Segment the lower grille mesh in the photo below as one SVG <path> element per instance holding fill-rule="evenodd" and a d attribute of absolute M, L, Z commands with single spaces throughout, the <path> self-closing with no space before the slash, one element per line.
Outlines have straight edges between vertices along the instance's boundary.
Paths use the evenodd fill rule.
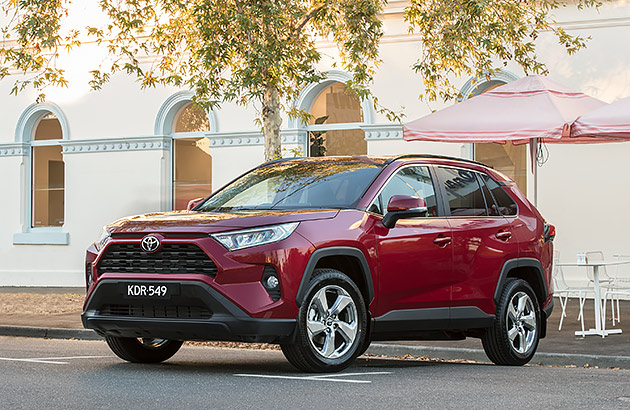
<path fill-rule="evenodd" d="M 112 304 L 103 306 L 100 312 L 101 315 L 110 316 L 143 317 L 141 318 L 166 318 L 189 319 L 208 319 L 213 315 L 206 307 L 190 306 L 150 305 L 134 305 Z"/>

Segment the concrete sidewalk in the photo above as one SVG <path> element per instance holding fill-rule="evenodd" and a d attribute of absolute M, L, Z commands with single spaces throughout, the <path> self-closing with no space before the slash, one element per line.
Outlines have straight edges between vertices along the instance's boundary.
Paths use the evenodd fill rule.
<path fill-rule="evenodd" d="M 622 322 L 615 327 L 624 329 L 623 333 L 602 338 L 598 336 L 579 337 L 574 335 L 575 330 L 580 330 L 580 322 L 576 320 L 578 315 L 578 302 L 570 299 L 562 330 L 558 331 L 561 308 L 556 298 L 556 306 L 548 324 L 547 337 L 540 342 L 537 353 L 532 362 L 548 365 L 564 365 L 630 368 L 630 301 L 621 301 Z M 93 331 L 83 329 L 80 317 L 80 311 L 70 313 L 50 314 L 45 316 L 30 314 L 9 314 L 0 316 L 0 335 L 11 336 L 60 338 L 95 339 L 101 338 Z M 463 341 L 420 341 L 374 342 L 367 352 L 378 355 L 399 356 L 409 355 L 445 359 L 458 359 L 488 362 L 479 339 L 470 338 Z M 10 297 L 9 293 L 67 293 L 84 294 L 84 288 L 0 288 L 0 304 L 4 297 Z M 594 308 L 592 300 L 588 300 L 585 305 L 585 328 L 594 327 Z M 607 328 L 613 328 L 608 308 Z"/>

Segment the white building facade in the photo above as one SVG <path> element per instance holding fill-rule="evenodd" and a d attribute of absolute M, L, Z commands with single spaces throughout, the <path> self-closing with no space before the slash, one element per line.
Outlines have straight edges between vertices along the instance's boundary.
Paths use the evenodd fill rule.
<path fill-rule="evenodd" d="M 263 136 L 255 124 L 256 108 L 228 104 L 207 113 L 191 104 L 192 91 L 172 88 L 141 90 L 132 78 L 117 74 L 100 92 L 90 92 L 80 63 L 67 89 L 48 89 L 46 103 L 34 104 L 36 94 L 27 91 L 15 96 L 8 95 L 15 77 L 11 76 L 0 82 L 0 282 L 0 286 L 82 286 L 84 282 L 84 249 L 99 237 L 102 226 L 124 216 L 184 208 L 188 200 L 208 194 L 264 160 Z M 333 68 L 336 46 L 323 42 L 318 44 L 324 56 L 318 68 L 327 73 L 326 81 L 306 87 L 295 104 L 313 114 L 312 125 L 285 118 L 281 130 L 284 155 L 307 154 L 352 154 L 391 155 L 409 153 L 431 153 L 479 159 L 508 173 L 532 199 L 534 186 L 526 147 L 419 142 L 402 141 L 402 127 L 374 111 L 372 101 L 360 101 L 344 92 L 349 75 Z M 556 247 L 562 260 L 573 261 L 577 252 L 602 250 L 607 258 L 617 254 L 630 254 L 630 218 L 619 212 L 630 200 L 630 190 L 624 176 L 630 172 L 630 142 L 595 145 L 548 145 L 548 161 L 538 169 L 537 205 L 546 219 L 557 227 Z M 572 6 L 558 10 L 556 20 L 572 34 L 592 37 L 587 49 L 570 58 L 550 35 L 541 35 L 539 57 L 549 65 L 550 79 L 608 102 L 630 96 L 630 53 L 625 51 L 630 43 L 630 2 L 620 0 L 607 3 L 599 10 L 578 11 Z M 402 14 L 406 1 L 391 1 L 382 17 L 385 30 L 380 53 L 383 62 L 379 67 L 372 90 L 384 107 L 403 111 L 409 121 L 452 103 L 427 105 L 417 99 L 422 91 L 421 79 L 409 68 L 421 54 L 418 36 L 408 34 Z M 525 75 L 516 66 L 509 66 L 487 84 L 476 84 L 465 78 L 460 80 L 463 93 L 470 95 Z M 319 137 L 324 145 L 312 142 Z"/>

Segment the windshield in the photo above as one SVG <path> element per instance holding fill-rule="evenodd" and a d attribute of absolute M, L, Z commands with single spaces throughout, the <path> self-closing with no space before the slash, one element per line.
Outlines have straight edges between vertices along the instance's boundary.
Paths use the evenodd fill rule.
<path fill-rule="evenodd" d="M 354 161 L 303 161 L 293 161 L 283 162 L 257 168 L 243 176 L 209 198 L 196 210 L 212 212 L 243 210 L 305 209 L 312 208 L 353 208 L 357 202 L 381 169 L 381 165 Z"/>

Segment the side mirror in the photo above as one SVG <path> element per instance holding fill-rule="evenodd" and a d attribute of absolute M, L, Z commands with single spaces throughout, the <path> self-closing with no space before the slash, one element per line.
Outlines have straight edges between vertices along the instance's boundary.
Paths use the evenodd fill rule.
<path fill-rule="evenodd" d="M 189 201 L 187 207 L 188 212 L 194 208 L 206 198 L 204 197 L 200 198 L 196 198 Z"/>
<path fill-rule="evenodd" d="M 387 212 L 383 218 L 382 222 L 385 227 L 389 229 L 393 228 L 398 220 L 402 219 L 426 216 L 427 210 L 426 204 L 423 198 L 404 195 L 395 195 L 390 198 L 387 208 Z"/>

